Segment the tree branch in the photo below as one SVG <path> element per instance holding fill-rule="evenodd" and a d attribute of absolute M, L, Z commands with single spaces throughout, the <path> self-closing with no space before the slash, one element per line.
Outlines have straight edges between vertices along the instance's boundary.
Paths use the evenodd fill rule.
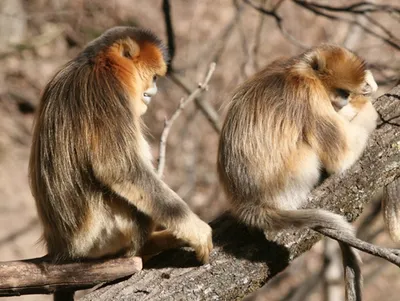
<path fill-rule="evenodd" d="M 247 227 L 226 214 L 211 223 L 215 248 L 211 255 L 210 264 L 199 267 L 193 252 L 186 249 L 172 250 L 155 257 L 148 262 L 145 270 L 135 274 L 128 280 L 102 288 L 87 295 L 81 300 L 153 300 L 238 300 L 262 286 L 274 276 L 288 266 L 292 260 L 311 248 L 322 236 L 311 230 L 288 230 L 275 233 L 272 240 L 266 240 L 262 232 Z M 364 205 L 383 187 L 396 181 L 400 175 L 400 153 L 399 149 L 400 133 L 400 85 L 376 101 L 375 105 L 381 117 L 381 123 L 371 138 L 364 154 L 351 170 L 342 176 L 330 177 L 309 195 L 309 208 L 322 208 L 345 215 L 350 220 L 356 219 L 361 212 Z M 50 293 L 57 289 L 76 289 L 90 286 L 135 273 L 139 268 L 129 257 L 95 263 L 76 263 L 57 265 L 46 263 L 41 259 L 0 263 L 0 288 L 3 295 L 12 295 L 32 293 Z M 398 260 L 393 257 L 397 251 L 376 247 L 370 252 L 376 255 L 382 255 L 382 250 L 391 250 L 390 259 L 397 264 Z"/>
<path fill-rule="evenodd" d="M 167 36 L 168 45 L 169 65 L 169 71 L 172 70 L 172 63 L 175 56 L 175 37 L 174 32 L 171 15 L 171 8 L 169 0 L 163 0 L 162 6 L 162 10 L 164 15 L 164 19 Z"/>
<path fill-rule="evenodd" d="M 307 5 L 318 8 L 330 11 L 339 12 L 362 14 L 373 12 L 395 12 L 400 13 L 400 8 L 390 5 L 379 5 L 371 2 L 365 1 L 360 2 L 347 6 L 335 7 L 312 2 L 307 0 Z"/>
<path fill-rule="evenodd" d="M 303 0 L 292 0 L 292 2 L 299 6 L 312 12 L 316 15 L 322 16 L 331 20 L 336 20 L 345 22 L 349 24 L 356 25 L 362 28 L 366 33 L 379 39 L 385 42 L 385 43 L 398 50 L 400 50 L 400 45 L 398 42 L 398 38 L 393 38 L 393 35 L 390 35 L 389 38 L 385 37 L 374 31 L 368 26 L 362 24 L 356 20 L 350 20 L 346 18 L 339 17 L 339 16 L 326 13 L 324 10 L 314 5 L 310 5 L 310 3 Z M 374 24 L 379 27 L 383 27 L 380 23 L 378 26 L 376 21 Z M 369 11 L 365 11 L 365 13 L 367 12 Z"/>
<path fill-rule="evenodd" d="M 215 70 L 216 65 L 215 63 L 211 63 L 206 76 L 203 82 L 198 84 L 198 87 L 185 99 L 182 98 L 178 107 L 169 120 L 165 120 L 164 127 L 161 137 L 160 142 L 160 146 L 158 163 L 157 174 L 161 177 L 163 174 L 165 163 L 166 142 L 171 128 L 173 124 L 182 112 L 185 106 L 189 103 L 196 99 L 200 94 L 208 89 L 208 84 Z"/>
<path fill-rule="evenodd" d="M 260 6 L 255 5 L 251 0 L 244 0 L 244 2 L 259 12 L 272 17 L 274 18 L 277 25 L 283 36 L 289 41 L 296 46 L 302 49 L 304 49 L 311 48 L 307 45 L 306 45 L 297 39 L 287 31 L 285 27 L 283 25 L 283 21 L 282 17 L 278 14 L 276 10 L 279 8 L 280 4 L 276 6 L 273 10 L 268 10 Z"/>
<path fill-rule="evenodd" d="M 49 294 L 53 293 L 57 290 L 67 290 L 71 291 L 89 288 L 99 284 L 110 282 L 133 274 L 141 270 L 142 266 L 142 262 L 140 258 L 136 257 L 126 258 L 120 258 L 107 260 L 87 262 L 54 264 L 46 257 L 37 258 L 20 261 L 0 262 L 0 296 L 17 296 L 27 294 Z"/>
<path fill-rule="evenodd" d="M 212 106 L 206 100 L 201 97 L 196 97 L 194 100 L 196 105 L 207 119 L 215 131 L 219 134 L 221 130 L 221 127 L 218 114 Z M 174 83 L 184 90 L 189 95 L 194 89 L 190 83 L 184 78 L 180 76 L 173 71 L 169 76 Z"/>
<path fill-rule="evenodd" d="M 84 297 L 82 301 L 123 300 L 240 300 L 249 293 L 256 290 L 289 265 L 292 260 L 309 249 L 322 237 L 311 230 L 296 231 L 292 230 L 282 231 L 273 236 L 273 241 L 267 241 L 263 233 L 246 227 L 226 214 L 210 224 L 213 228 L 213 237 L 215 248 L 211 255 L 210 264 L 198 267 L 194 254 L 185 249 L 173 250 L 161 254 L 150 261 L 143 271 L 134 275 L 128 280 L 93 292 Z M 343 176 L 330 177 L 309 196 L 310 208 L 320 207 L 345 215 L 350 220 L 357 218 L 363 207 L 379 189 L 394 181 L 400 174 L 400 152 L 397 144 L 400 139 L 400 128 L 392 122 L 400 120 L 400 85 L 376 101 L 375 106 L 384 120 L 393 120 L 389 123 L 383 121 L 370 140 L 367 149 L 357 164 Z"/>

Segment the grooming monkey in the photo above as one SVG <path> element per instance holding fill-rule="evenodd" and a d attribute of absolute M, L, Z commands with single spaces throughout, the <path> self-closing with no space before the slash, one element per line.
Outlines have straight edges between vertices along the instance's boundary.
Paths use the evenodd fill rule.
<path fill-rule="evenodd" d="M 318 184 L 322 168 L 330 174 L 344 172 L 359 158 L 365 147 L 369 136 L 376 126 L 377 114 L 367 96 L 378 89 L 370 71 L 366 70 L 364 61 L 351 52 L 338 46 L 324 45 L 307 51 L 300 55 L 286 60 L 280 59 L 263 69 L 237 88 L 229 105 L 219 142 L 218 160 L 218 171 L 220 179 L 231 205 L 231 213 L 247 224 L 263 230 L 306 227 L 317 230 L 326 229 L 334 229 L 350 237 L 354 237 L 352 226 L 340 215 L 320 209 L 299 209 L 306 204 L 308 193 Z M 352 261 L 358 267 L 358 255 L 351 247 L 339 241 L 342 250 L 344 263 Z"/>
<path fill-rule="evenodd" d="M 166 74 L 166 49 L 158 38 L 149 31 L 128 27 L 117 27 L 109 30 L 92 42 L 74 59 L 66 64 L 47 85 L 42 96 L 35 124 L 30 162 L 30 181 L 39 216 L 44 228 L 43 238 L 50 256 L 56 260 L 73 260 L 102 257 L 119 254 L 127 256 L 144 256 L 157 253 L 167 248 L 177 247 L 187 244 L 194 248 L 198 259 L 203 263 L 207 262 L 212 248 L 211 228 L 191 211 L 185 202 L 164 183 L 157 176 L 152 165 L 149 146 L 144 137 L 141 115 L 145 113 L 152 96 L 157 92 L 155 79 Z M 154 233 L 156 225 L 162 225 L 166 230 Z M 57 300 L 66 299 L 66 293 L 60 293 Z"/>

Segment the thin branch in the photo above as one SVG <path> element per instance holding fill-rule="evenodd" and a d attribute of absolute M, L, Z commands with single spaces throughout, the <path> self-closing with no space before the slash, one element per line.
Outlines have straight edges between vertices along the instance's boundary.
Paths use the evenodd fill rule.
<path fill-rule="evenodd" d="M 394 48 L 400 50 L 400 44 L 397 44 L 396 42 L 389 39 L 379 34 L 372 30 L 367 26 L 366 26 L 355 20 L 350 20 L 346 18 L 339 17 L 335 15 L 332 15 L 320 10 L 321 9 L 314 7 L 316 6 L 309 5 L 309 2 L 307 2 L 300 0 L 292 0 L 292 2 L 303 8 L 308 10 L 312 12 L 317 15 L 325 17 L 332 20 L 336 20 L 345 22 L 349 24 L 355 24 L 362 28 L 365 32 L 383 41 Z"/>
<path fill-rule="evenodd" d="M 171 8 L 169 0 L 163 0 L 162 6 L 162 10 L 164 15 L 165 26 L 167 35 L 168 45 L 169 65 L 169 72 L 172 68 L 172 63 L 175 56 L 175 36 L 172 22 L 171 13 Z"/>
<path fill-rule="evenodd" d="M 385 259 L 399 267 L 400 267 L 400 250 L 382 247 L 366 242 L 357 238 L 347 236 L 345 233 L 341 233 L 336 230 L 324 228 L 315 228 L 314 230 L 326 236 L 343 242 L 357 249 L 369 254 Z"/>
<path fill-rule="evenodd" d="M 94 261 L 70 263 L 54 264 L 46 257 L 37 258 L 20 261 L 0 262 L 0 296 L 17 296 L 25 294 L 50 294 L 56 291 L 72 291 L 89 288 L 99 284 L 114 281 L 134 274 L 142 269 L 142 260 L 138 257 L 119 258 L 99 261 Z"/>
<path fill-rule="evenodd" d="M 196 105 L 207 119 L 217 134 L 221 133 L 221 127 L 218 114 L 212 106 L 206 100 L 199 96 L 194 99 Z M 194 89 L 190 83 L 184 78 L 179 75 L 175 72 L 172 72 L 168 77 L 173 80 L 175 84 L 181 88 L 189 95 Z"/>
<path fill-rule="evenodd" d="M 374 25 L 384 32 L 389 38 L 394 39 L 399 39 L 393 35 L 387 28 L 380 23 L 378 22 L 372 17 L 366 14 L 364 15 L 367 20 Z"/>
<path fill-rule="evenodd" d="M 208 84 L 215 70 L 216 65 L 215 63 L 211 63 L 205 78 L 203 82 L 198 85 L 197 89 L 194 90 L 186 99 L 182 98 L 178 107 L 169 120 L 165 120 L 164 128 L 161 136 L 160 143 L 160 147 L 158 163 L 157 174 L 161 177 L 163 174 L 165 164 L 166 142 L 171 128 L 176 119 L 178 118 L 187 104 L 195 100 L 200 94 L 208 89 Z"/>
<path fill-rule="evenodd" d="M 283 20 L 281 16 L 277 14 L 275 7 L 273 10 L 268 10 L 260 6 L 256 5 L 249 0 L 243 0 L 244 2 L 259 12 L 272 17 L 274 18 L 277 25 L 283 36 L 289 41 L 296 46 L 302 49 L 306 49 L 311 48 L 307 45 L 306 45 L 289 33 L 283 25 Z"/>
<path fill-rule="evenodd" d="M 374 12 L 395 12 L 400 13 L 400 8 L 394 6 L 388 5 L 379 5 L 371 2 L 365 1 L 359 2 L 351 5 L 339 7 L 335 7 L 327 5 L 323 5 L 315 2 L 307 1 L 307 5 L 312 6 L 316 8 L 337 12 L 342 12 L 349 13 L 362 14 Z"/>

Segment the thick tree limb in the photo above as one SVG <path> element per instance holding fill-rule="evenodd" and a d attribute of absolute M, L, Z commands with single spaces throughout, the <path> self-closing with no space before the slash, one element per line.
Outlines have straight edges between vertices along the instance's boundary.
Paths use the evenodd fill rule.
<path fill-rule="evenodd" d="M 322 237 L 311 230 L 297 231 L 282 231 L 274 235 L 274 241 L 267 241 L 262 233 L 239 224 L 227 214 L 213 222 L 215 248 L 211 255 L 210 264 L 203 266 L 197 266 L 194 253 L 183 250 L 176 250 L 163 253 L 149 262 L 141 272 L 134 275 L 128 280 L 93 292 L 84 297 L 83 301 L 96 300 L 205 300 L 241 300 L 244 296 L 260 287 L 275 275 L 287 267 L 292 260 L 309 249 Z M 376 101 L 375 105 L 381 116 L 381 122 L 370 141 L 367 150 L 358 163 L 347 173 L 341 177 L 330 177 L 310 195 L 310 207 L 322 207 L 345 215 L 350 220 L 354 220 L 361 212 L 363 207 L 379 189 L 394 181 L 400 174 L 400 150 L 398 142 L 400 141 L 400 85 Z"/>
<path fill-rule="evenodd" d="M 166 252 L 150 260 L 145 269 L 135 274 L 128 280 L 97 290 L 85 296 L 82 300 L 153 300 L 240 300 L 249 293 L 256 290 L 289 265 L 292 260 L 309 249 L 322 237 L 312 230 L 296 231 L 282 231 L 272 235 L 273 241 L 266 240 L 263 233 L 240 224 L 227 214 L 212 223 L 215 248 L 211 255 L 211 263 L 204 266 L 198 266 L 193 252 L 183 249 Z M 367 203 L 375 193 L 387 185 L 396 181 L 400 174 L 400 85 L 375 102 L 381 121 L 360 161 L 348 172 L 341 177 L 330 177 L 310 195 L 310 208 L 321 207 L 346 215 L 349 220 L 353 220 L 361 213 L 363 205 Z M 72 290 L 88 287 L 132 274 L 140 268 L 127 258 L 106 261 L 102 263 L 78 263 L 55 265 L 44 262 L 40 259 L 4 263 L 0 263 L 0 291 L 2 295 L 13 295 L 33 293 L 50 293 L 60 289 Z M 378 249 L 372 252 L 382 255 Z M 393 257 L 399 253 L 392 250 Z"/>
<path fill-rule="evenodd" d="M 53 264 L 44 257 L 25 260 L 0 263 L 0 296 L 18 296 L 24 294 L 50 294 L 57 290 L 74 290 L 90 288 L 97 284 L 105 283 L 134 274 L 142 268 L 142 263 L 141 259 L 137 257 L 127 258 L 120 258 L 99 262 L 100 261 L 73 263 Z"/>

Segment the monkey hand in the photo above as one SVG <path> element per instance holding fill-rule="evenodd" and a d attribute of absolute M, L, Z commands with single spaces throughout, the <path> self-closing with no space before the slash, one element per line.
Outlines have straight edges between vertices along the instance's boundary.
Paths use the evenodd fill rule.
<path fill-rule="evenodd" d="M 195 215 L 194 215 L 188 219 L 188 222 L 183 224 L 180 229 L 178 229 L 177 233 L 174 233 L 178 238 L 183 240 L 186 242 L 195 250 L 197 259 L 204 264 L 209 262 L 209 255 L 213 247 L 212 238 L 212 230 L 210 226 Z"/>
<path fill-rule="evenodd" d="M 348 121 L 365 129 L 370 133 L 375 129 L 376 125 L 376 120 L 378 119 L 378 115 L 369 98 L 362 95 L 353 96 L 349 103 L 343 107 L 338 111 L 338 114 Z"/>
<path fill-rule="evenodd" d="M 337 113 L 342 116 L 342 117 L 348 121 L 350 121 L 354 119 L 354 118 L 358 113 L 358 112 L 354 106 L 350 103 L 341 108 Z"/>
<path fill-rule="evenodd" d="M 359 126 L 365 129 L 369 135 L 376 128 L 376 124 L 379 116 L 373 105 L 371 101 L 367 98 L 367 99 L 359 109 L 358 107 L 358 112 L 355 117 L 351 120 L 351 123 Z M 353 104 L 351 105 L 355 106 L 357 105 Z"/>

